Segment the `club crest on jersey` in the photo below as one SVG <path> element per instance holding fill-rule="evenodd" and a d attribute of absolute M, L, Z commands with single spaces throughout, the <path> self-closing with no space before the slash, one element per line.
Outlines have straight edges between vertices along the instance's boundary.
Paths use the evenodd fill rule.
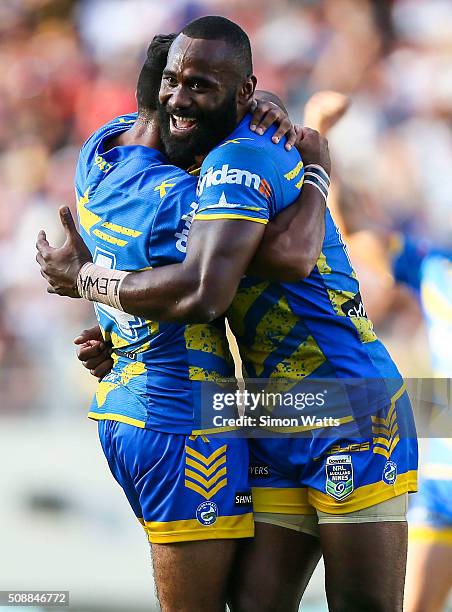
<path fill-rule="evenodd" d="M 209 526 L 213 525 L 216 521 L 218 516 L 218 509 L 217 505 L 213 502 L 209 501 L 205 501 L 200 504 L 197 508 L 196 513 L 196 517 L 199 523 L 205 526 Z"/>
<path fill-rule="evenodd" d="M 339 501 L 343 500 L 353 492 L 354 488 L 354 480 L 352 459 L 350 455 L 335 455 L 327 458 L 325 467 L 326 471 L 326 493 L 330 496 Z"/>
<path fill-rule="evenodd" d="M 393 461 L 388 460 L 383 468 L 382 479 L 386 484 L 391 485 L 396 481 L 397 475 L 397 464 Z"/>
<path fill-rule="evenodd" d="M 204 175 L 199 179 L 197 189 L 197 195 L 201 196 L 205 189 L 222 184 L 242 185 L 260 192 L 268 199 L 271 194 L 271 188 L 267 181 L 261 177 L 259 175 L 243 169 L 230 168 L 228 164 L 224 164 L 220 169 L 215 169 L 211 166 Z"/>

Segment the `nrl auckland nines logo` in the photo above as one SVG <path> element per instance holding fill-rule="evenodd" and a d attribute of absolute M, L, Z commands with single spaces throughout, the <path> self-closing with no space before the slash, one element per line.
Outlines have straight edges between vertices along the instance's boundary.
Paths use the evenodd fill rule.
<path fill-rule="evenodd" d="M 354 489 L 354 480 L 352 459 L 350 455 L 335 455 L 327 458 L 325 467 L 326 471 L 326 493 L 335 499 L 341 501 L 350 495 Z"/>

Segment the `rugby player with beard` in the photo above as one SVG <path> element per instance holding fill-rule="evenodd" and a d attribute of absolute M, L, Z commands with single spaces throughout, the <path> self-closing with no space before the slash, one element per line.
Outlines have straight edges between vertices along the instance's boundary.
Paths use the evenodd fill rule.
<path fill-rule="evenodd" d="M 211 610 L 224 609 L 226 585 L 239 538 L 253 536 L 253 519 L 248 477 L 248 452 L 246 439 L 208 438 L 204 435 L 193 435 L 192 413 L 201 381 L 221 376 L 232 376 L 223 320 L 192 325 L 151 323 L 96 304 L 96 312 L 104 338 L 113 341 L 113 372 L 99 386 L 89 416 L 98 421 L 100 440 L 113 476 L 122 487 L 135 514 L 143 525 L 151 543 L 157 593 L 163 609 Z M 94 258 L 132 270 L 159 266 L 163 262 L 176 264 L 184 259 L 183 246 L 174 238 L 182 221 L 191 217 L 197 179 L 169 163 L 162 154 L 155 106 L 163 68 L 161 54 L 167 54 L 170 37 L 157 37 L 151 45 L 137 85 L 138 113 L 115 118 L 97 130 L 82 147 L 76 175 L 76 189 L 81 230 Z M 318 192 L 306 190 L 298 199 L 304 221 L 299 237 L 312 243 L 315 253 L 304 252 L 304 258 L 316 259 L 322 238 L 324 201 Z M 232 130 L 236 121 L 229 96 L 214 114 L 207 114 L 200 135 L 200 151 L 204 151 L 220 138 L 225 126 Z M 284 134 L 290 123 L 274 104 L 259 104 L 251 119 L 259 134 L 274 120 L 281 119 L 281 124 L 272 137 L 274 143 Z M 191 142 L 178 158 L 179 165 L 186 167 L 194 162 L 193 146 Z M 317 155 L 320 140 L 305 135 L 304 152 L 308 158 L 310 149 Z M 274 258 L 268 264 L 274 271 L 279 265 L 285 278 L 290 272 Z M 274 239 L 278 231 L 271 222 L 268 227 Z M 262 258 L 263 266 L 269 260 L 265 251 Z M 186 120 L 179 118 L 180 128 L 184 129 Z M 314 540 L 313 544 L 318 558 L 318 544 Z M 234 503 L 238 492 L 242 502 Z"/>
<path fill-rule="evenodd" d="M 260 522 L 255 539 L 243 547 L 233 603 L 236 610 L 297 610 L 307 571 L 300 572 L 296 561 L 305 524 L 314 517 L 308 533 L 318 529 L 325 561 L 327 598 L 331 610 L 402 610 L 406 554 L 406 493 L 416 489 L 417 451 L 411 408 L 400 373 L 374 332 L 362 304 L 357 280 L 329 211 L 325 213 L 326 234 L 322 254 L 306 280 L 270 283 L 248 276 L 242 280 L 261 243 L 266 222 L 294 202 L 303 177 L 301 159 L 279 147 L 269 149 L 269 139 L 256 140 L 246 124 L 256 81 L 251 72 L 251 55 L 245 43 L 239 48 L 228 41 L 229 24 L 221 18 L 202 18 L 184 28 L 171 47 L 160 91 L 162 135 L 166 148 L 183 161 L 198 153 L 206 154 L 198 187 L 198 210 L 190 232 L 185 262 L 135 274 L 102 271 L 87 263 L 91 260 L 72 224 L 66 221 L 68 240 L 61 249 L 52 250 L 41 234 L 38 244 L 43 275 L 50 281 L 50 292 L 117 305 L 126 312 L 159 321 L 210 321 L 226 311 L 247 371 L 264 379 L 282 376 L 296 384 L 305 377 L 375 380 L 380 383 L 368 396 L 365 384 L 357 404 L 352 397 L 341 426 L 329 434 L 312 432 L 312 438 L 250 439 L 252 460 L 270 468 L 267 482 L 253 481 L 254 509 Z M 329 162 L 320 154 L 316 164 L 308 164 L 304 188 L 316 189 L 327 197 Z M 221 108 L 226 124 L 223 142 L 212 143 L 200 123 Z M 100 274 L 113 289 L 109 297 L 85 291 Z M 297 236 L 288 231 L 287 245 L 295 244 Z M 234 102 L 236 111 L 223 108 L 227 99 Z M 194 144 L 195 134 L 202 136 L 200 152 Z M 234 118 L 238 126 L 226 140 Z"/>

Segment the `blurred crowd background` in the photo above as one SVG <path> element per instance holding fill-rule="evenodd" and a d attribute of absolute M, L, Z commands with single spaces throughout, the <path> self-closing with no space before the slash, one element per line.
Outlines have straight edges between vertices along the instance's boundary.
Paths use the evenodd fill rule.
<path fill-rule="evenodd" d="M 426 332 L 416 289 L 399 283 L 394 276 L 394 262 L 404 237 L 421 249 L 452 248 L 452 2 L 448 0 L 150 0 L 8 0 L 0 3 L 0 417 L 74 424 L 84 418 L 94 384 L 75 360 L 72 339 L 80 330 L 95 323 L 91 306 L 80 301 L 47 295 L 34 258 L 37 230 L 45 228 L 52 245 L 62 240 L 56 209 L 64 202 L 74 207 L 73 174 L 80 145 L 97 127 L 114 116 L 135 109 L 135 85 L 148 43 L 154 34 L 176 31 L 189 21 L 204 14 L 222 14 L 239 23 L 250 35 L 259 87 L 277 92 L 287 104 L 292 120 L 303 124 L 305 103 L 319 90 L 334 90 L 350 97 L 350 109 L 329 134 L 334 170 L 334 186 L 329 202 L 346 238 L 360 279 L 366 308 L 406 376 L 430 376 L 431 368 Z"/>
<path fill-rule="evenodd" d="M 336 190 L 330 201 L 349 243 L 352 257 L 362 279 L 365 303 L 381 335 L 389 343 L 405 375 L 428 375 L 429 367 L 422 318 L 410 290 L 394 286 L 390 268 L 395 230 L 418 239 L 444 245 L 451 241 L 452 211 L 452 3 L 447 0 L 277 0 L 79 0 L 10 0 L 0 3 L 0 184 L 2 199 L 0 210 L 0 374 L 1 412 L 47 412 L 67 419 L 76 411 L 82 416 L 90 384 L 73 358 L 71 338 L 93 320 L 90 305 L 46 295 L 34 258 L 34 243 L 38 229 L 45 227 L 52 243 L 61 240 L 56 211 L 62 203 L 74 204 L 73 174 L 79 148 L 86 137 L 106 120 L 135 108 L 135 84 L 147 45 L 155 33 L 177 31 L 188 21 L 203 14 L 224 14 L 244 26 L 252 41 L 259 86 L 276 92 L 286 101 L 293 121 L 303 122 L 304 104 L 315 91 L 332 89 L 350 96 L 352 106 L 330 135 Z M 63 389 L 74 388 L 65 410 L 60 406 Z"/>
<path fill-rule="evenodd" d="M 349 240 L 352 258 L 362 279 L 366 305 L 384 339 L 388 342 L 406 375 L 428 375 L 429 369 L 422 319 L 409 289 L 395 287 L 391 274 L 392 230 L 440 245 L 451 241 L 452 147 L 452 4 L 447 0 L 297 0 L 95 0 L 10 0 L 0 3 L 0 185 L 2 196 L 0 211 L 0 384 L 2 413 L 57 412 L 60 418 L 69 418 L 73 411 L 83 413 L 90 384 L 73 358 L 71 338 L 92 320 L 92 310 L 85 304 L 46 295 L 33 257 L 36 232 L 44 226 L 53 242 L 60 240 L 56 209 L 63 203 L 74 204 L 73 174 L 79 148 L 86 137 L 107 119 L 135 108 L 135 84 L 148 42 L 155 33 L 175 31 L 201 14 L 224 14 L 241 24 L 251 36 L 259 87 L 275 91 L 286 101 L 294 122 L 303 122 L 304 104 L 318 90 L 332 89 L 351 96 L 351 108 L 330 135 L 337 189 L 330 203 L 340 210 L 335 214 Z M 61 392 L 69 386 L 75 390 L 63 411 L 60 406 Z M 374 229 L 382 240 L 375 240 Z"/>

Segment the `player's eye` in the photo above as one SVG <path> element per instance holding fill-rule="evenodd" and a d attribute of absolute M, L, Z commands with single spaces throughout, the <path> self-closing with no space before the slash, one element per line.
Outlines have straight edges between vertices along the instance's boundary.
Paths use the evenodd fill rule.
<path fill-rule="evenodd" d="M 164 83 L 171 87 L 173 87 L 177 85 L 177 82 L 176 78 L 170 75 L 167 75 L 163 77 Z"/>
<path fill-rule="evenodd" d="M 192 89 L 196 91 L 207 88 L 206 87 L 206 85 L 204 82 L 198 81 L 192 81 L 190 85 L 191 89 Z"/>

